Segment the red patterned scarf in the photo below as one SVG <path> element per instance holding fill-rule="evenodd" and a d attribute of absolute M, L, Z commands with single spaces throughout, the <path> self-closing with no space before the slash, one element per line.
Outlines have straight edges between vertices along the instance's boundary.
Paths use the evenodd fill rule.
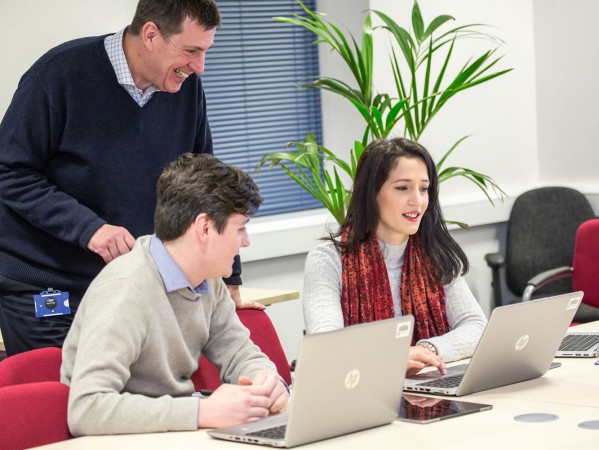
<path fill-rule="evenodd" d="M 342 253 L 342 285 L 341 304 L 345 326 L 390 318 L 394 317 L 394 306 L 384 258 L 376 237 L 375 235 L 371 239 L 357 246 L 349 253 Z M 415 319 L 414 342 L 431 337 L 445 334 L 449 330 L 446 314 L 445 296 L 442 282 L 436 280 L 437 271 L 423 251 L 419 236 L 410 236 L 405 253 L 400 286 L 401 307 L 402 315 L 414 314 Z M 347 230 L 342 234 L 341 241 L 346 243 L 348 234 Z"/>

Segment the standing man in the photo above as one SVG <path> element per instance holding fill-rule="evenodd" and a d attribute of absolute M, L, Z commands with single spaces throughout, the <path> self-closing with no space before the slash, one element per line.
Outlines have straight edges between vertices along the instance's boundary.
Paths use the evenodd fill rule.
<path fill-rule="evenodd" d="M 183 154 L 165 169 L 158 182 L 155 221 L 155 235 L 139 237 L 132 251 L 105 267 L 90 285 L 64 344 L 60 381 L 69 385 L 68 422 L 72 435 L 136 433 L 185 430 L 194 430 L 200 427 L 218 427 L 247 422 L 280 411 L 287 403 L 288 393 L 273 364 L 250 340 L 249 332 L 240 322 L 221 277 L 230 275 L 232 260 L 242 247 L 249 246 L 246 224 L 262 202 L 257 186 L 248 174 L 209 155 Z M 195 388 L 190 376 L 196 371 L 202 353 L 218 367 L 224 383 L 210 397 L 203 399 L 191 396 Z"/>
<path fill-rule="evenodd" d="M 23 76 L 0 126 L 0 328 L 9 355 L 40 347 L 61 346 L 83 295 L 92 280 L 107 263 L 130 251 L 136 237 L 153 232 L 153 212 L 156 201 L 155 185 L 161 170 L 183 152 L 212 153 L 212 140 L 206 112 L 205 97 L 199 76 L 204 70 L 205 54 L 212 44 L 221 19 L 214 0 L 140 0 L 132 24 L 114 35 L 84 38 L 64 43 L 42 56 Z M 240 265 L 237 259 L 229 284 L 240 285 Z M 60 292 L 57 303 L 47 302 L 47 291 Z"/>

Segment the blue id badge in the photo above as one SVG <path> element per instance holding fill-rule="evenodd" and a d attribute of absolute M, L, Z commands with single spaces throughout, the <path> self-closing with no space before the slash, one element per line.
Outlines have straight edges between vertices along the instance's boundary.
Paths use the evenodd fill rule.
<path fill-rule="evenodd" d="M 69 304 L 69 293 L 49 288 L 48 291 L 44 291 L 37 295 L 33 295 L 35 306 L 35 314 L 36 318 L 41 318 L 45 317 L 71 314 L 71 310 Z"/>

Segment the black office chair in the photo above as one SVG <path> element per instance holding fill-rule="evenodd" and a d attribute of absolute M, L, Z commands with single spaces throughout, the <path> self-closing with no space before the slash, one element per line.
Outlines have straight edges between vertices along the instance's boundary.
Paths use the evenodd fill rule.
<path fill-rule="evenodd" d="M 559 267 L 572 265 L 576 232 L 581 223 L 595 217 L 592 207 L 584 195 L 573 189 L 562 187 L 544 187 L 525 192 L 516 199 L 511 211 L 508 224 L 505 257 L 500 253 L 493 253 L 485 255 L 486 262 L 492 270 L 492 278 L 495 306 L 521 301 L 525 289 L 530 279 L 542 272 Z M 571 279 L 565 278 L 553 282 L 534 292 L 534 298 L 542 297 L 572 291 Z M 505 269 L 505 281 L 511 297 L 507 302 L 502 299 L 501 284 L 501 268 Z"/>

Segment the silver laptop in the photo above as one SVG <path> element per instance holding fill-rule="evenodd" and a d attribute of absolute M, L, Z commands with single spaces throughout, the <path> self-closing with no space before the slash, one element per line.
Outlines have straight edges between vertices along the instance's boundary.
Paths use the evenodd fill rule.
<path fill-rule="evenodd" d="M 464 364 L 448 368 L 448 374 L 441 376 L 437 370 L 416 375 L 405 380 L 404 387 L 405 391 L 420 392 L 444 395 L 460 396 L 540 377 L 546 373 L 558 348 L 583 297 L 582 291 L 522 303 L 503 306 L 494 309 L 482 336 L 469 364 Z"/>
<path fill-rule="evenodd" d="M 599 356 L 599 333 L 595 332 L 568 332 L 564 338 L 555 356 L 560 357 L 595 357 Z"/>
<path fill-rule="evenodd" d="M 250 423 L 207 431 L 210 436 L 220 439 L 278 447 L 292 447 L 391 423 L 396 419 L 402 396 L 402 388 L 413 331 L 413 316 L 408 316 L 347 327 L 340 330 L 306 336 L 301 341 L 288 413 L 276 415 Z"/>

